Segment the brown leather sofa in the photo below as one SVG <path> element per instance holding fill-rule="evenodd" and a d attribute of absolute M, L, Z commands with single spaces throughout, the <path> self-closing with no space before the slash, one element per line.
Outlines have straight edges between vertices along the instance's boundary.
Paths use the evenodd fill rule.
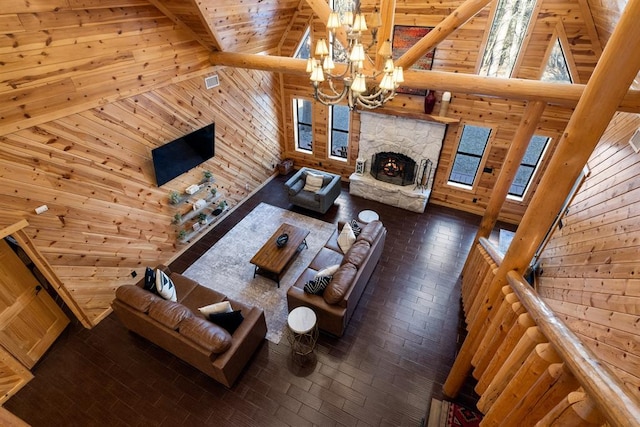
<path fill-rule="evenodd" d="M 319 329 L 337 336 L 342 336 L 350 320 L 382 253 L 386 237 L 387 231 L 380 221 L 374 221 L 362 226 L 362 230 L 356 241 L 346 254 L 342 252 L 337 241 L 339 232 L 344 224 L 340 223 L 332 235 L 304 272 L 300 276 L 292 287 L 287 291 L 287 299 L 289 312 L 299 306 L 305 306 L 313 309 L 317 317 Z M 321 295 L 308 294 L 304 290 L 305 284 L 316 276 L 316 272 L 336 264 L 341 264 L 340 268 L 333 276 L 332 280 Z"/>
<path fill-rule="evenodd" d="M 264 313 L 261 308 L 248 306 L 235 301 L 229 300 L 233 310 L 241 310 L 244 320 L 231 336 L 225 329 L 207 320 L 196 308 L 227 300 L 225 295 L 200 285 L 196 282 L 177 273 L 172 273 L 167 266 L 157 266 L 168 275 L 175 285 L 178 302 L 170 302 L 142 288 L 144 278 L 135 285 L 123 285 L 116 290 L 116 297 L 112 304 L 112 308 L 125 327 L 166 350 L 195 367 L 227 387 L 232 386 L 264 339 L 267 331 Z"/>

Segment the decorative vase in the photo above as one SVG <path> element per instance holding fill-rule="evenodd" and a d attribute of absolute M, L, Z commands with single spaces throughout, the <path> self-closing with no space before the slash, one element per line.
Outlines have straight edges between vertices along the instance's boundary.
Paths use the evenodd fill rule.
<path fill-rule="evenodd" d="M 424 100 L 424 110 L 425 114 L 431 114 L 433 111 L 436 101 L 435 92 L 432 90 L 428 90 Z"/>
<path fill-rule="evenodd" d="M 276 246 L 280 248 L 281 248 L 287 244 L 288 240 L 288 234 L 284 233 L 277 237 L 276 242 Z"/>

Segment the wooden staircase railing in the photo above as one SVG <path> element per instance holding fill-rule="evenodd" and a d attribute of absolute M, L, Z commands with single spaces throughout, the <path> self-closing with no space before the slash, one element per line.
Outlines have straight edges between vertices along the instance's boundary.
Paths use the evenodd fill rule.
<path fill-rule="evenodd" d="M 462 274 L 462 294 L 464 315 L 468 325 L 484 325 L 470 330 L 466 339 L 478 344 L 466 348 L 478 348 L 473 354 L 458 354 L 457 358 L 471 360 L 472 374 L 478 381 L 475 390 L 480 396 L 477 406 L 484 416 L 481 426 L 599 426 L 607 423 L 611 426 L 640 426 L 640 404 L 621 382 L 556 316 L 519 273 L 512 271 L 507 274 L 508 286 L 504 286 L 494 301 L 488 301 L 488 288 L 503 258 L 486 238 L 481 238 L 471 252 Z M 467 373 L 457 368 L 455 363 L 444 386 L 444 393 L 453 398 Z M 488 303 L 493 305 L 490 311 L 479 309 Z"/>

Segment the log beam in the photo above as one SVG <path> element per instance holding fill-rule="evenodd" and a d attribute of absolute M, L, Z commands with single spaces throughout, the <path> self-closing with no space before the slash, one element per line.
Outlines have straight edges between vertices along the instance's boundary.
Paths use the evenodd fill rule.
<path fill-rule="evenodd" d="M 473 95 L 493 97 L 527 101 L 541 101 L 574 109 L 585 89 L 586 85 L 576 84 L 556 83 L 522 79 L 506 79 L 458 73 L 431 71 L 405 70 L 404 75 L 405 81 L 402 86 L 420 89 L 428 89 Z M 295 75 L 306 76 L 306 60 L 286 57 L 223 52 L 211 52 L 210 59 L 212 65 L 261 70 Z M 619 111 L 635 113 L 640 113 L 640 90 L 629 90 L 617 107 Z M 339 74 L 344 70 L 345 65 L 337 63 L 334 74 Z"/>
<path fill-rule="evenodd" d="M 493 0 L 467 0 L 457 8 L 427 34 L 402 55 L 396 62 L 395 66 L 400 66 L 407 69 L 433 48 L 480 11 Z"/>

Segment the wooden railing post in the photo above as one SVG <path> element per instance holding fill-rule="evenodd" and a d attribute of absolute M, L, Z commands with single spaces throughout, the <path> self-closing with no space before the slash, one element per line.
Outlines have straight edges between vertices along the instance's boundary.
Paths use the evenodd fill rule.
<path fill-rule="evenodd" d="M 488 411 L 525 361 L 538 344 L 546 342 L 546 339 L 536 325 L 528 329 L 522 337 L 512 352 L 508 357 L 478 401 L 477 406 L 481 412 L 487 413 Z"/>
<path fill-rule="evenodd" d="M 544 374 L 551 364 L 562 362 L 560 358 L 553 348 L 552 344 L 546 343 L 538 344 L 517 371 L 511 380 L 484 416 L 481 426 L 495 426 L 508 425 L 503 423 L 505 418 L 517 403 L 524 397 L 527 392 L 536 382 L 538 378 Z"/>
<path fill-rule="evenodd" d="M 568 369 L 564 363 L 556 363 L 549 366 L 545 372 L 527 392 L 525 396 L 519 401 L 504 420 L 502 424 L 506 426 L 513 425 L 519 425 L 522 427 L 534 426 L 535 422 L 541 419 L 557 405 L 569 393 L 579 388 L 579 383 Z"/>
<path fill-rule="evenodd" d="M 594 402 L 583 392 L 571 392 L 555 408 L 536 424 L 536 427 L 577 427 L 600 426 L 606 421 L 599 412 Z"/>

